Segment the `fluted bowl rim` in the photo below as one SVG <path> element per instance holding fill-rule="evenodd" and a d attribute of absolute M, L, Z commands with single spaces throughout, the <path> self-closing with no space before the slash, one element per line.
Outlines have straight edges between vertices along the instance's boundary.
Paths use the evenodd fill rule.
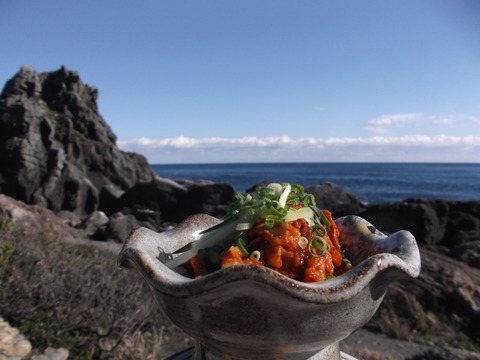
<path fill-rule="evenodd" d="M 340 231 L 340 241 L 352 258 L 353 268 L 345 274 L 324 282 L 307 283 L 291 279 L 267 267 L 254 265 L 237 265 L 216 271 L 197 279 L 188 278 L 164 265 L 173 251 L 193 240 L 195 234 L 221 221 L 214 217 L 204 214 L 197 214 L 189 217 L 173 229 L 160 233 L 141 227 L 134 230 L 124 244 L 118 258 L 118 263 L 121 267 L 137 269 L 156 290 L 169 295 L 181 297 L 197 296 L 221 287 L 228 283 L 246 280 L 272 287 L 296 299 L 311 303 L 326 304 L 349 300 L 363 290 L 378 274 L 388 270 L 395 270 L 399 277 L 418 277 L 421 265 L 419 250 L 415 239 L 410 232 L 403 230 L 387 236 L 378 230 L 366 220 L 356 215 L 345 216 L 335 220 Z M 358 253 L 353 249 L 354 245 L 358 248 Z"/>

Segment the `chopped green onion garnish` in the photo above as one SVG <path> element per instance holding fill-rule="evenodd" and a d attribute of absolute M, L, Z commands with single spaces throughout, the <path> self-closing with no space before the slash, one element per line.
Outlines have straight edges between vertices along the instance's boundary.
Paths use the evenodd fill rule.
<path fill-rule="evenodd" d="M 273 195 L 275 195 L 278 199 L 282 193 L 283 188 L 281 184 L 277 183 L 269 183 L 266 188 L 268 189 L 272 189 L 273 191 Z"/>
<path fill-rule="evenodd" d="M 256 250 L 254 251 L 250 254 L 250 259 L 251 259 L 255 261 L 259 261 L 261 257 L 261 255 L 260 251 Z"/>
<path fill-rule="evenodd" d="M 313 226 L 313 232 L 317 234 L 317 235 L 322 237 L 327 235 L 327 231 L 325 227 L 318 223 Z"/>
<path fill-rule="evenodd" d="M 305 248 L 308 244 L 309 243 L 307 238 L 303 236 L 301 236 L 298 241 L 298 245 L 303 249 L 305 249 Z"/>
<path fill-rule="evenodd" d="M 288 184 L 285 188 L 282 194 L 279 199 L 279 203 L 280 207 L 284 208 L 286 204 L 287 200 L 292 188 L 290 184 Z"/>
<path fill-rule="evenodd" d="M 319 218 L 317 222 L 319 223 L 323 223 L 326 227 L 327 232 L 330 231 L 331 224 L 323 212 L 315 206 L 311 206 L 313 210 L 314 210 L 318 217 Z"/>
<path fill-rule="evenodd" d="M 249 254 L 249 253 L 246 249 L 244 241 L 240 238 L 238 238 L 237 243 L 238 248 L 239 248 L 243 255 L 243 256 L 247 257 Z"/>
<path fill-rule="evenodd" d="M 326 242 L 322 237 L 312 237 L 312 238 L 309 243 L 309 250 L 312 256 L 317 257 L 322 257 L 330 250 L 327 243 Z M 316 254 L 316 253 L 312 248 L 312 247 L 316 250 L 320 252 L 320 255 Z"/>
<path fill-rule="evenodd" d="M 302 219 L 302 218 L 306 220 L 311 227 L 314 223 L 314 213 L 312 209 L 308 207 L 304 207 L 297 210 L 288 210 L 287 214 L 285 216 L 285 222 L 293 221 L 295 220 Z"/>
<path fill-rule="evenodd" d="M 310 194 L 305 194 L 302 186 L 297 184 L 280 183 L 272 183 L 267 186 L 258 188 L 258 197 L 254 198 L 250 195 L 235 194 L 235 199 L 229 206 L 224 221 L 201 232 L 198 240 L 174 253 L 182 253 L 166 263 L 168 267 L 174 268 L 184 263 L 197 254 L 202 249 L 206 249 L 216 246 L 225 249 L 231 244 L 237 242 L 240 249 L 244 255 L 249 256 L 244 243 L 236 240 L 241 236 L 241 232 L 248 230 L 257 224 L 264 222 L 267 228 L 272 228 L 290 221 L 304 218 L 312 228 L 313 241 L 309 241 L 309 250 L 315 257 L 319 253 L 325 254 L 328 247 L 322 237 L 326 235 L 330 229 L 330 223 L 324 214 L 316 206 L 314 197 Z M 294 210 L 290 206 L 303 204 L 302 208 Z"/>

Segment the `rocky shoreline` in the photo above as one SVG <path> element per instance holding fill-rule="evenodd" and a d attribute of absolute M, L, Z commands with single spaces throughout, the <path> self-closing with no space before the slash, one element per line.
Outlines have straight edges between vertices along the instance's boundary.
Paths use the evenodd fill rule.
<path fill-rule="evenodd" d="M 378 313 L 366 327 L 359 330 L 341 343 L 342 350 L 363 359 L 451 359 L 480 359 L 480 354 L 456 347 L 455 340 L 458 331 L 465 327 L 470 327 L 475 331 L 476 315 L 478 311 L 478 286 L 480 282 L 479 270 L 422 246 L 421 251 L 424 267 L 419 279 L 391 286 Z M 83 229 L 72 228 L 67 222 L 49 210 L 37 205 L 29 205 L 0 193 L 0 218 L 9 217 L 18 226 L 30 233 L 52 233 L 63 234 L 62 240 L 70 244 L 85 244 L 89 242 L 114 257 L 118 254 L 122 243 L 111 241 L 101 241 L 88 239 Z M 431 321 L 435 329 L 428 330 L 421 321 Z M 441 303 L 449 303 L 450 309 L 440 308 Z M 424 330 L 422 341 L 414 337 Z M 435 299 L 438 304 L 427 304 L 429 299 Z M 434 342 L 438 335 L 444 337 L 439 341 Z M 462 314 L 474 319 L 460 318 Z M 60 354 L 65 354 L 66 349 L 60 350 Z M 2 348 L 2 338 L 0 334 L 0 348 Z M 55 349 L 48 349 L 51 354 Z M 19 339 L 28 341 L 25 337 Z M 442 346 L 435 345 L 442 342 Z M 477 336 L 473 332 L 471 336 Z"/>
<path fill-rule="evenodd" d="M 204 213 L 221 218 L 236 192 L 232 185 L 204 180 L 198 181 L 166 179 L 157 175 L 141 155 L 121 152 L 116 145 L 116 137 L 98 112 L 96 100 L 98 90 L 82 83 L 78 73 L 64 68 L 54 72 L 38 74 L 29 65 L 24 67 L 6 84 L 0 97 L 0 217 L 12 219 L 17 226 L 42 229 L 46 226 L 66 226 L 70 229 L 64 241 L 93 241 L 108 245 L 121 245 L 133 228 L 143 226 L 158 231 L 164 231 L 193 213 Z M 450 359 L 479 359 L 476 352 L 480 351 L 480 258 L 480 201 L 463 202 L 438 199 L 408 199 L 396 203 L 364 205 L 352 194 L 334 184 L 326 182 L 305 189 L 316 196 L 318 206 L 330 210 L 336 218 L 347 214 L 362 216 L 385 234 L 407 229 L 416 237 L 422 255 L 422 272 L 418 279 L 391 286 L 381 307 L 370 323 L 349 342 L 345 343 L 348 349 L 358 349 L 361 342 L 370 342 L 368 348 L 395 340 L 416 346 L 418 351 L 411 356 L 395 357 L 385 349 L 383 359 L 438 359 L 448 353 Z M 247 191 L 254 194 L 259 183 Z"/>

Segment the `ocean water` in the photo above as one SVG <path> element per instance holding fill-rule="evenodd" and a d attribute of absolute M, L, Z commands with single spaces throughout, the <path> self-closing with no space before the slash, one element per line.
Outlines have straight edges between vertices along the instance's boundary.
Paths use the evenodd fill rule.
<path fill-rule="evenodd" d="M 227 182 L 232 184 L 238 192 L 242 193 L 251 187 L 265 180 L 280 182 L 298 183 L 306 188 L 312 185 L 320 184 L 327 181 L 334 183 L 349 191 L 353 192 L 360 200 L 368 204 L 400 201 L 414 197 L 469 201 L 474 200 L 480 200 L 480 164 L 446 163 L 248 163 L 234 163 L 232 164 L 178 164 L 152 165 L 153 169 L 161 176 L 170 179 L 211 180 L 215 182 Z"/>

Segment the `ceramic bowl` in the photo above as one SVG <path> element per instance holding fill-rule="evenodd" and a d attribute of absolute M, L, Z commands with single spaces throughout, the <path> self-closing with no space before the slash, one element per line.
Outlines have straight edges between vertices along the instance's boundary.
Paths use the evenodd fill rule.
<path fill-rule="evenodd" d="M 217 271 L 198 279 L 188 278 L 164 265 L 174 251 L 197 239 L 199 232 L 218 223 L 219 219 L 203 214 L 198 214 L 188 218 L 172 230 L 160 233 L 143 228 L 134 229 L 117 258 L 120 266 L 137 270 L 149 285 L 160 307 L 172 322 L 197 341 L 194 359 L 341 359 L 338 343 L 364 324 L 374 315 L 391 283 L 400 279 L 417 277 L 420 272 L 420 256 L 415 238 L 407 231 L 400 231 L 389 236 L 382 233 L 364 219 L 356 216 L 345 216 L 335 221 L 340 231 L 340 243 L 354 266 L 349 272 L 328 281 L 317 283 L 305 283 L 288 278 L 266 267 L 253 265 L 238 265 Z"/>

